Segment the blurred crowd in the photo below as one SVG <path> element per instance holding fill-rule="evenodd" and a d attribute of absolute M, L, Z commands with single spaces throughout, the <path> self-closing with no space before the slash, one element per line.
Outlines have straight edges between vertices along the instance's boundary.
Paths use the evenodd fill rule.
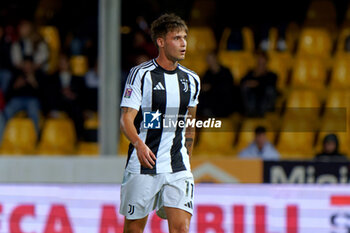
<path fill-rule="evenodd" d="M 21 113 L 27 115 L 34 123 L 37 134 L 40 135 L 40 131 L 39 122 L 41 117 L 56 117 L 60 114 L 65 114 L 71 118 L 74 122 L 76 133 L 78 139 L 83 139 L 84 135 L 83 125 L 84 117 L 92 111 L 96 112 L 98 107 L 97 104 L 98 86 L 97 63 L 96 57 L 92 55 L 91 48 L 88 41 L 81 40 L 77 37 L 71 39 L 70 43 L 64 48 L 60 52 L 57 57 L 58 63 L 57 70 L 49 71 L 49 62 L 52 56 L 50 48 L 34 23 L 28 20 L 21 20 L 16 28 L 10 25 L 0 25 L 0 135 L 1 138 L 7 122 L 17 114 Z M 81 77 L 72 73 L 70 57 L 83 54 L 87 56 L 89 60 L 89 71 Z"/>

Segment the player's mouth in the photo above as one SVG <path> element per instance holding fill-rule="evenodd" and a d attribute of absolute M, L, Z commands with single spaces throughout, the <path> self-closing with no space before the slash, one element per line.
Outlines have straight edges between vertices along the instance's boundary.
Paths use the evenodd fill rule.
<path fill-rule="evenodd" d="M 185 55 L 186 51 L 185 49 L 180 51 L 182 55 Z"/>

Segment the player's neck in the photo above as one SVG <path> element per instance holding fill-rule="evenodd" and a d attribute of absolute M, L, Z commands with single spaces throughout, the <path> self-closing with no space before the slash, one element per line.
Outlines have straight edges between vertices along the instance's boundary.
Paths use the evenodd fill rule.
<path fill-rule="evenodd" d="M 160 55 L 156 58 L 157 63 L 164 69 L 170 71 L 172 71 L 176 69 L 178 65 L 178 63 L 176 60 L 175 62 L 170 60 L 163 55 L 164 56 Z"/>

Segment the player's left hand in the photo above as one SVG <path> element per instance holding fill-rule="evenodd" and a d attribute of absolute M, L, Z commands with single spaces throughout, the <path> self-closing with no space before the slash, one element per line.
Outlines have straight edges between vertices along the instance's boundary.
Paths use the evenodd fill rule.
<path fill-rule="evenodd" d="M 136 149 L 138 158 L 142 166 L 148 168 L 153 169 L 153 167 L 155 164 L 156 157 L 152 151 L 149 148 L 143 141 L 139 140 L 134 145 Z"/>

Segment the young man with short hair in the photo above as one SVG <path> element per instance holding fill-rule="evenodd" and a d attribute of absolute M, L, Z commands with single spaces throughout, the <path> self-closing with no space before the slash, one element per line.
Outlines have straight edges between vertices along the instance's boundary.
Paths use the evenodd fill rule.
<path fill-rule="evenodd" d="M 279 153 L 274 147 L 268 140 L 266 133 L 266 128 L 262 126 L 257 126 L 255 129 L 255 136 L 253 142 L 251 143 L 244 149 L 239 153 L 239 158 L 259 158 L 265 160 L 278 160 L 280 156 Z"/>
<path fill-rule="evenodd" d="M 130 141 L 128 156 L 121 192 L 121 202 L 120 211 L 125 217 L 124 232 L 143 232 L 149 213 L 155 209 L 160 217 L 168 219 L 170 233 L 181 232 L 188 233 L 190 221 L 193 211 L 193 197 L 194 187 L 193 176 L 190 170 L 189 158 L 192 152 L 192 146 L 194 135 L 194 129 L 190 127 L 182 127 L 179 123 L 170 128 L 165 126 L 165 120 L 171 120 L 175 122 L 185 121 L 195 117 L 200 87 L 200 82 L 197 74 L 177 63 L 185 58 L 187 33 L 188 29 L 184 21 L 179 17 L 173 14 L 164 14 L 152 23 L 151 30 L 152 38 L 158 49 L 159 53 L 158 57 L 131 69 L 126 84 L 121 104 L 122 112 L 120 121 L 122 131 Z"/>

